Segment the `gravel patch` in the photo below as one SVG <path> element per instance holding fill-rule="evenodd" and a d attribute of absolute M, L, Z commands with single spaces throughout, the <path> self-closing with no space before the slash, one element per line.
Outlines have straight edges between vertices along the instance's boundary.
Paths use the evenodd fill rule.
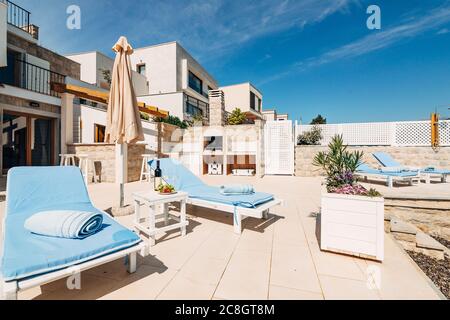
<path fill-rule="evenodd" d="M 424 254 L 411 251 L 406 251 L 416 263 L 441 291 L 449 300 L 450 298 L 450 260 L 447 255 L 444 260 L 440 260 L 434 259 Z"/>
<path fill-rule="evenodd" d="M 450 249 L 450 241 L 441 237 L 434 235 L 429 235 L 433 238 L 447 248 Z"/>

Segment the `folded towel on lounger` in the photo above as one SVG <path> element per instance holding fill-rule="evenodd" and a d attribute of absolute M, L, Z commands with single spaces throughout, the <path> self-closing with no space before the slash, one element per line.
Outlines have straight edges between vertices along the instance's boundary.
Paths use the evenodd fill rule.
<path fill-rule="evenodd" d="M 102 214 L 98 213 L 82 211 L 62 210 L 56 210 L 52 211 L 47 211 L 39 212 L 31 216 L 24 222 L 24 227 L 32 233 L 47 236 L 74 239 L 82 239 L 92 235 L 99 231 L 102 228 L 103 218 Z"/>
<path fill-rule="evenodd" d="M 411 171 L 404 167 L 382 167 L 380 168 L 381 172 L 394 173 L 398 173 L 407 171 Z"/>
<path fill-rule="evenodd" d="M 220 193 L 224 195 L 235 195 L 248 194 L 252 194 L 256 191 L 254 191 L 254 187 L 251 185 L 241 184 L 243 185 L 224 185 L 220 186 Z"/>

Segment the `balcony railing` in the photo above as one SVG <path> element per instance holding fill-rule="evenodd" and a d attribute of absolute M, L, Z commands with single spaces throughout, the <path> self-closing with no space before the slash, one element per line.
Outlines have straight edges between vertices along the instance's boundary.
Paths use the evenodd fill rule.
<path fill-rule="evenodd" d="M 65 83 L 65 75 L 60 74 L 38 66 L 29 63 L 21 60 L 16 60 L 13 66 L 9 66 L 5 68 L 0 69 L 0 78 L 2 83 L 4 84 L 13 86 L 39 93 L 56 97 L 60 97 L 56 91 L 52 90 L 52 83 Z"/>
<path fill-rule="evenodd" d="M 33 28 L 30 22 L 30 16 L 31 16 L 30 12 L 10 1 L 7 0 L 5 1 L 7 5 L 7 20 L 8 24 L 12 25 L 32 35 Z"/>

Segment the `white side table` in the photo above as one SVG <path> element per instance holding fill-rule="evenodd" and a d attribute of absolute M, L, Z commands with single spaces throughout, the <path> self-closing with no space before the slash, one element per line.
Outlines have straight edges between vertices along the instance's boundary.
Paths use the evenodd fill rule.
<path fill-rule="evenodd" d="M 189 223 L 186 219 L 186 203 L 188 196 L 188 194 L 184 192 L 179 192 L 169 195 L 162 195 L 157 192 L 151 190 L 133 193 L 135 207 L 135 217 L 134 226 L 136 231 L 141 232 L 149 236 L 149 240 L 150 246 L 155 245 L 155 238 L 157 234 L 164 233 L 170 230 L 179 229 L 181 230 L 181 235 L 185 237 L 186 231 L 186 227 Z M 180 202 L 180 217 L 170 214 L 168 208 L 171 202 Z M 140 209 L 143 204 L 149 207 L 148 221 L 143 223 Z M 164 219 L 164 227 L 156 228 L 156 221 L 162 218 Z M 162 205 L 164 211 L 160 214 L 156 214 L 156 207 Z M 177 223 L 169 225 L 169 220 L 171 219 L 177 221 Z"/>

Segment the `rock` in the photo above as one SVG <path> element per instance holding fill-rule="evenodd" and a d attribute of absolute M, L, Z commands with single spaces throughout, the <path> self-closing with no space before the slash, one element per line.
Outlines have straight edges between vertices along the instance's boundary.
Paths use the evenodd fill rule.
<path fill-rule="evenodd" d="M 390 223 L 391 225 L 391 232 L 401 233 L 408 234 L 416 235 L 418 231 L 418 229 L 412 225 L 404 222 L 395 218 L 393 218 Z"/>
<path fill-rule="evenodd" d="M 403 233 L 397 232 L 393 232 L 391 233 L 397 241 L 406 242 L 412 243 L 412 247 L 416 247 L 416 236 L 413 234 Z"/>
<path fill-rule="evenodd" d="M 440 243 L 431 237 L 424 233 L 420 232 L 416 234 L 416 241 L 417 247 L 426 249 L 430 249 L 434 250 L 443 251 L 445 250 L 445 247 Z"/>

